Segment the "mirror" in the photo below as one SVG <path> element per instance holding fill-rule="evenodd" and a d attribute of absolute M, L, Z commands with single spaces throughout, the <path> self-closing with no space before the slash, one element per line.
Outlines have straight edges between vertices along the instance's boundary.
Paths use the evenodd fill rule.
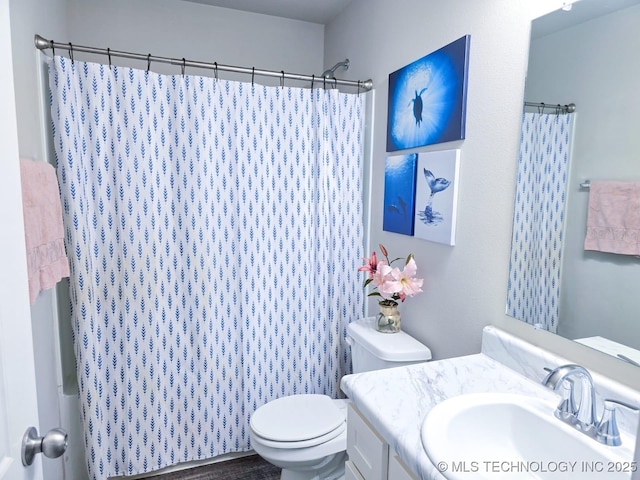
<path fill-rule="evenodd" d="M 640 181 L 640 91 L 638 81 L 640 77 L 640 36 L 637 31 L 640 20 L 640 0 L 580 0 L 572 5 L 570 10 L 560 10 L 533 21 L 529 63 L 524 97 L 526 102 L 542 102 L 553 105 L 575 103 L 576 110 L 572 117 L 572 137 L 567 176 L 559 283 L 560 296 L 557 302 L 557 323 L 552 330 L 564 337 L 577 341 L 615 356 L 640 363 L 640 257 L 584 250 L 589 190 L 581 186 L 584 182 L 601 180 Z M 514 301 L 510 275 L 510 302 Z"/>

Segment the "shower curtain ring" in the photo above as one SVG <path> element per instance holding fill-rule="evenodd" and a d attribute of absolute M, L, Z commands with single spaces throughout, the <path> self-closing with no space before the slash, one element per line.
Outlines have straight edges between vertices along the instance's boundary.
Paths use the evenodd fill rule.
<path fill-rule="evenodd" d="M 311 86 L 311 90 L 313 90 L 314 86 L 315 76 L 316 75 L 312 74 Z"/>
<path fill-rule="evenodd" d="M 182 76 L 184 76 L 186 67 L 186 61 L 184 57 L 182 59 L 182 63 L 181 70 Z"/>
<path fill-rule="evenodd" d="M 326 90 L 326 77 L 323 77 L 323 89 Z"/>
<path fill-rule="evenodd" d="M 214 77 L 217 82 L 218 79 L 218 66 L 217 62 L 214 62 Z"/>
<path fill-rule="evenodd" d="M 338 79 L 334 78 L 334 88 L 337 89 L 338 87 L 337 80 Z"/>
<path fill-rule="evenodd" d="M 55 56 L 55 50 L 54 41 L 52 40 L 51 39 L 50 43 L 52 51 L 52 55 Z"/>
<path fill-rule="evenodd" d="M 146 68 L 147 73 L 148 73 L 150 69 L 151 59 L 151 54 L 149 53 L 147 57 L 147 70 Z"/>
<path fill-rule="evenodd" d="M 357 94 L 359 97 L 361 92 L 360 89 L 360 80 L 358 80 L 357 83 Z"/>
<path fill-rule="evenodd" d="M 252 67 L 251 82 L 252 87 L 254 85 L 255 73 L 255 67 Z"/>
<path fill-rule="evenodd" d="M 285 87 L 284 86 L 285 73 L 283 69 L 281 72 L 281 88 Z"/>
<path fill-rule="evenodd" d="M 112 68 L 112 60 L 111 56 L 110 49 L 108 46 L 107 51 L 107 53 L 109 65 L 110 71 Z"/>
<path fill-rule="evenodd" d="M 72 65 L 74 62 L 73 51 L 73 47 L 71 42 L 69 42 L 69 46 L 70 58 L 72 62 Z"/>

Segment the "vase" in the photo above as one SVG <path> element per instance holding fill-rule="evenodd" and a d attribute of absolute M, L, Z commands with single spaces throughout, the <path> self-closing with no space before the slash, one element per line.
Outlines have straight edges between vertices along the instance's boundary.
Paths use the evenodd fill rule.
<path fill-rule="evenodd" d="M 383 333 L 396 333 L 400 331 L 401 321 L 401 316 L 398 310 L 398 303 L 392 300 L 384 300 L 379 302 L 380 312 L 378 316 L 376 326 L 377 330 Z"/>

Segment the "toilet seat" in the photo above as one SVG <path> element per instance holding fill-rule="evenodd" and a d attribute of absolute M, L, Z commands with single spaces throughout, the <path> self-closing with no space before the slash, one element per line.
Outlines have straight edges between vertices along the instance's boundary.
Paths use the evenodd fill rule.
<path fill-rule="evenodd" d="M 332 431 L 322 436 L 300 441 L 283 441 L 269 440 L 254 433 L 253 439 L 254 443 L 259 443 L 264 446 L 279 449 L 298 449 L 312 447 L 323 444 L 339 436 L 346 431 L 346 424 L 344 424 Z"/>
<path fill-rule="evenodd" d="M 284 397 L 272 401 L 258 408 L 251 417 L 250 426 L 256 441 L 268 447 L 288 449 L 312 447 L 329 441 L 343 433 L 346 428 L 345 413 L 339 409 L 331 398 L 325 395 L 304 394 Z"/>

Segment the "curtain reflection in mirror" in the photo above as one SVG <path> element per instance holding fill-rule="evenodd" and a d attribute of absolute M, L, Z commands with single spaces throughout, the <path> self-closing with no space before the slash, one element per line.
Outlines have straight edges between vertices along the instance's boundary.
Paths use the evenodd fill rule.
<path fill-rule="evenodd" d="M 556 333 L 558 324 L 561 264 L 567 180 L 572 134 L 572 114 L 552 114 L 525 112 L 523 118 L 518 164 L 512 245 L 509 272 L 507 307 L 507 314 L 543 329 Z"/>

